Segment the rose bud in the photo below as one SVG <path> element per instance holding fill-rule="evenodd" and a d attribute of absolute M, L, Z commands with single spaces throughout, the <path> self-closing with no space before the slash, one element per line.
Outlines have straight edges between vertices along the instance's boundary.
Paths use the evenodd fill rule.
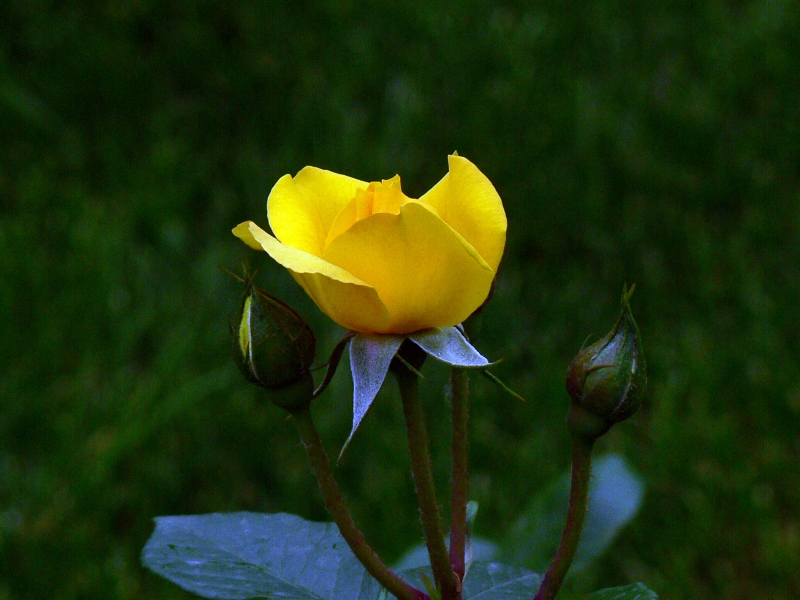
<path fill-rule="evenodd" d="M 646 367 L 639 330 L 630 310 L 629 300 L 634 287 L 623 292 L 621 314 L 614 328 L 604 337 L 580 352 L 570 365 L 566 381 L 567 390 L 572 399 L 567 421 L 571 434 L 592 442 L 606 432 L 614 424 L 630 417 L 641 405 L 647 382 Z"/>
<path fill-rule="evenodd" d="M 242 301 L 238 327 L 232 327 L 235 363 L 249 381 L 269 391 L 269 398 L 274 404 L 291 411 L 309 407 L 313 392 L 313 379 L 309 371 L 315 356 L 316 340 L 307 323 L 287 305 L 249 282 Z"/>

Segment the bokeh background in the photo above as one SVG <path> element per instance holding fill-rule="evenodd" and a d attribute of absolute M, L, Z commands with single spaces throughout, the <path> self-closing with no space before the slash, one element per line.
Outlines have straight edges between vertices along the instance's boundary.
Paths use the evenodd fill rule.
<path fill-rule="evenodd" d="M 156 515 L 242 510 L 294 512 L 313 520 L 327 517 L 293 427 L 237 374 L 230 358 L 228 330 L 242 289 L 216 266 L 238 269 L 242 259 L 259 268 L 258 283 L 293 304 L 315 327 L 322 357 L 342 332 L 326 320 L 283 271 L 233 238 L 229 229 L 248 218 L 266 225 L 265 200 L 276 179 L 311 164 L 372 181 L 399 173 L 409 196 L 421 195 L 447 171 L 446 155 L 456 150 L 488 174 L 504 200 L 509 219 L 508 248 L 478 345 L 489 358 L 506 358 L 495 372 L 530 401 L 517 403 L 481 379 L 473 381 L 471 492 L 481 505 L 476 531 L 489 539 L 501 535 L 534 495 L 569 465 L 564 370 L 588 334 L 603 335 L 614 323 L 623 282 L 636 282 L 635 308 L 649 361 L 649 390 L 643 410 L 598 444 L 625 456 L 648 486 L 641 512 L 586 578 L 588 587 L 642 581 L 668 599 L 800 598 L 800 249 L 800 156 L 800 13 L 793 0 L 672 2 L 588 1 L 191 1 L 184 2 L 3 0 L 0 11 L 0 599 L 190 598 L 140 566 L 139 555 Z M 389 561 L 420 540 L 396 391 L 384 390 L 338 470 L 358 521 Z M 445 372 L 430 364 L 425 384 L 440 491 L 444 499 L 448 474 Z M 315 409 L 323 436 L 333 454 L 345 439 L 351 418 L 346 367 Z"/>

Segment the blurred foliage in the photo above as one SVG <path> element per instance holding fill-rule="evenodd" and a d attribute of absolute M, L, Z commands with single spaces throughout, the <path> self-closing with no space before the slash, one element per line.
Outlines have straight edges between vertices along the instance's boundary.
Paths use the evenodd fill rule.
<path fill-rule="evenodd" d="M 315 520 L 327 517 L 292 426 L 236 373 L 229 354 L 228 326 L 241 290 L 216 265 L 235 268 L 243 258 L 261 269 L 258 283 L 299 309 L 317 331 L 321 357 L 339 336 L 285 273 L 231 237 L 230 228 L 249 217 L 265 225 L 264 201 L 277 178 L 311 164 L 373 181 L 400 173 L 408 195 L 421 195 L 446 172 L 446 154 L 456 149 L 490 176 L 504 200 L 510 221 L 508 245 L 493 302 L 485 312 L 480 348 L 490 358 L 506 357 L 496 373 L 531 402 L 514 402 L 481 379 L 473 384 L 470 491 L 481 506 L 478 534 L 493 539 L 504 533 L 535 492 L 567 466 L 565 369 L 589 333 L 601 334 L 613 324 L 623 282 L 637 282 L 633 310 L 643 334 L 651 379 L 644 409 L 599 444 L 628 458 L 648 483 L 643 509 L 586 581 L 596 587 L 642 581 L 668 599 L 800 597 L 800 367 L 800 245 L 800 137 L 800 7 L 790 0 L 679 2 L 520 2 L 299 1 L 71 2 L 7 0 L 0 4 L 0 521 L 0 598 L 188 598 L 186 594 L 141 568 L 138 555 L 158 515 L 240 510 L 290 511 Z M 338 469 L 357 519 L 389 562 L 420 540 L 400 413 L 395 391 L 385 389 Z M 315 410 L 332 453 L 345 438 L 351 417 L 347 377 L 340 373 Z M 426 389 L 436 457 L 447 451 L 445 372 L 428 364 Z M 449 465 L 436 460 L 440 494 L 445 497 Z"/>

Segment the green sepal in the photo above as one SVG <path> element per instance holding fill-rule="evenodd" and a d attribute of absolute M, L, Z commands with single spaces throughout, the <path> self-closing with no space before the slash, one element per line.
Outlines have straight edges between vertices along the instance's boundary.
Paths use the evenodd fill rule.
<path fill-rule="evenodd" d="M 516 399 L 521 401 L 527 404 L 527 401 L 519 394 L 509 387 L 496 376 L 492 373 L 486 369 L 481 369 L 480 373 L 490 381 L 499 387 L 505 392 Z"/>
<path fill-rule="evenodd" d="M 345 348 L 347 344 L 352 338 L 354 334 L 353 332 L 348 332 L 336 345 L 333 350 L 327 363 L 326 371 L 323 379 L 319 386 L 313 391 L 313 398 L 317 398 L 328 386 L 336 372 Z"/>

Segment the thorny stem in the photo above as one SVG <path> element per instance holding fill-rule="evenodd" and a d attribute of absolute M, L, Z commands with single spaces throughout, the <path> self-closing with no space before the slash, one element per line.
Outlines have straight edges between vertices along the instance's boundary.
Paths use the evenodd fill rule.
<path fill-rule="evenodd" d="M 362 533 L 354 523 L 334 476 L 327 454 L 315 427 L 309 408 L 291 412 L 300 434 L 313 471 L 316 477 L 327 507 L 338 527 L 341 534 L 355 555 L 369 573 L 373 577 L 386 589 L 400 600 L 430 600 L 429 595 L 411 586 L 398 577 L 392 570 L 387 567 L 366 541 Z"/>
<path fill-rule="evenodd" d="M 466 516 L 468 475 L 467 466 L 467 434 L 469 391 L 469 383 L 468 370 L 453 367 L 451 375 L 452 431 L 452 518 L 450 536 L 450 563 L 459 583 L 463 582 L 465 571 L 465 554 L 467 539 L 467 521 Z"/>
<path fill-rule="evenodd" d="M 588 492 L 591 473 L 591 454 L 593 446 L 593 441 L 587 441 L 576 436 L 573 439 L 573 451 L 572 480 L 566 526 L 562 534 L 560 545 L 555 556 L 546 573 L 540 588 L 533 600 L 551 600 L 555 598 L 568 571 L 578 546 L 583 527 L 586 512 L 588 504 Z"/>
<path fill-rule="evenodd" d="M 436 586 L 440 592 L 443 600 L 458 600 L 460 596 L 457 578 L 451 567 L 443 532 L 432 472 L 424 412 L 419 395 L 417 375 L 398 362 L 393 369 L 397 379 L 403 404 L 411 459 L 412 472 L 418 498 L 422 525 Z"/>

